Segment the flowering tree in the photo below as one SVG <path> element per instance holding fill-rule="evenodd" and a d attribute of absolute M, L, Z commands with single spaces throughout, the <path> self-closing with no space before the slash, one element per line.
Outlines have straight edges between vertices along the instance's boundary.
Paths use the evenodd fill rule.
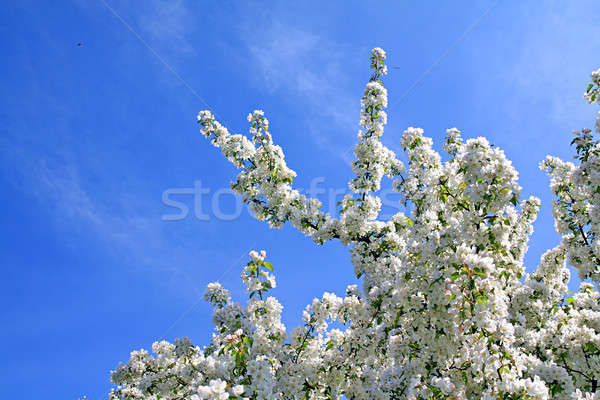
<path fill-rule="evenodd" d="M 349 246 L 355 275 L 363 280 L 362 288 L 349 285 L 343 298 L 327 292 L 307 306 L 303 314 L 303 325 L 288 332 L 280 320 L 281 304 L 267 293 L 276 286 L 272 264 L 265 260 L 265 252 L 252 252 L 241 276 L 250 298 L 246 306 L 231 301 L 229 292 L 218 283 L 209 283 L 204 298 L 214 306 L 215 331 L 208 347 L 196 347 L 187 339 L 153 344 L 154 356 L 143 350 L 132 352 L 130 360 L 113 371 L 111 399 L 537 399 L 600 399 L 600 298 L 597 289 L 600 279 L 600 144 L 588 129 L 575 133 L 576 164 L 548 156 L 539 166 L 550 175 L 556 231 L 563 237 L 560 244 L 543 255 L 535 273 L 525 275 L 523 260 L 540 201 L 534 197 L 521 201 L 517 173 L 503 152 L 481 137 L 463 141 L 457 128 L 448 129 L 444 147 L 450 158 L 444 163 L 421 128 L 407 128 L 400 141 L 408 159 L 408 168 L 380 141 L 386 122 L 387 92 L 383 84 L 385 52 L 377 47 L 370 55 L 372 73 L 361 102 L 360 127 L 349 188 L 355 193 L 342 200 L 338 217 L 321 212 L 319 200 L 307 197 L 291 187 L 296 173 L 287 166 L 281 148 L 274 144 L 263 111 L 255 111 L 248 116 L 252 138 L 230 133 L 206 110 L 197 115 L 202 132 L 240 171 L 232 186 L 258 219 L 278 228 L 287 222 L 319 244 L 336 239 Z M 387 221 L 378 220 L 381 202 L 377 194 L 383 175 L 389 177 L 411 211 L 409 215 L 400 212 Z M 583 282 L 576 294 L 567 298 L 568 263 L 577 270 Z M 600 103 L 600 69 L 594 72 L 585 96 L 592 103 Z M 600 134 L 600 112 L 595 127 Z M 344 329 L 328 327 L 333 321 Z"/>

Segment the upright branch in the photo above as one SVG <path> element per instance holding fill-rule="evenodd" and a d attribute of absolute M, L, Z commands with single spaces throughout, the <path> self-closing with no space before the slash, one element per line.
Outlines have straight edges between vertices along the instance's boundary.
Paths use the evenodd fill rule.
<path fill-rule="evenodd" d="M 387 113 L 383 110 L 388 106 L 387 93 L 382 80 L 383 76 L 387 74 L 387 68 L 385 64 L 386 53 L 378 47 L 372 50 L 370 60 L 373 73 L 365 89 L 364 95 L 361 101 L 360 126 L 362 127 L 358 134 L 359 143 L 355 147 L 354 152 L 356 159 L 352 164 L 356 177 L 349 182 L 350 188 L 356 193 L 363 195 L 380 190 L 381 180 L 384 175 L 392 177 L 400 174 L 404 169 L 402 164 L 396 157 L 394 153 L 382 144 L 380 139 L 384 131 L 384 126 L 387 122 Z"/>
<path fill-rule="evenodd" d="M 575 148 L 578 165 L 549 156 L 540 164 L 540 168 L 546 171 L 551 176 L 551 189 L 556 198 L 553 204 L 553 210 L 556 231 L 562 236 L 564 248 L 569 262 L 578 270 L 580 279 L 591 279 L 596 285 L 600 285 L 600 140 L 594 137 L 592 130 L 584 128 L 580 131 L 574 131 L 575 137 L 571 143 Z M 591 82 L 588 86 L 584 95 L 590 104 L 600 104 L 600 68 L 591 74 Z M 600 110 L 597 116 L 595 129 L 600 135 Z"/>
<path fill-rule="evenodd" d="M 250 123 L 251 141 L 241 134 L 232 134 L 216 120 L 210 111 L 201 111 L 198 115 L 198 122 L 201 126 L 201 133 L 210 140 L 213 145 L 220 148 L 225 157 L 241 170 L 236 179 L 231 185 L 232 190 L 241 196 L 257 219 L 268 221 L 271 227 L 278 228 L 289 221 L 293 226 L 319 243 L 329 240 L 336 236 L 336 221 L 320 210 L 321 202 L 317 199 L 307 197 L 291 186 L 296 173 L 287 167 L 281 147 L 274 144 L 269 129 L 269 122 L 262 111 L 257 110 L 247 116 Z"/>

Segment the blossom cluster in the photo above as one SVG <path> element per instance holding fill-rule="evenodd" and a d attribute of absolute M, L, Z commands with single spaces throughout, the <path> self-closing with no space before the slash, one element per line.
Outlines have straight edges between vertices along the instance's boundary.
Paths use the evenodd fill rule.
<path fill-rule="evenodd" d="M 591 82 L 588 86 L 584 95 L 584 97 L 588 100 L 590 104 L 595 103 L 600 103 L 600 67 L 599 69 L 591 73 Z M 600 134 L 600 111 L 598 111 L 595 127 L 596 132 Z"/>
<path fill-rule="evenodd" d="M 380 77 L 387 74 L 387 68 L 384 63 L 386 56 L 384 51 L 379 48 L 374 48 L 371 54 L 371 65 L 374 72 L 366 87 L 361 103 L 360 126 L 364 129 L 359 131 L 358 136 L 359 141 L 354 150 L 356 158 L 352 165 L 356 176 L 349 184 L 351 189 L 358 193 L 366 193 L 379 190 L 382 177 L 386 175 L 393 177 L 403 171 L 403 165 L 395 156 L 394 152 L 383 145 L 380 140 L 384 130 L 384 126 L 387 122 L 387 115 L 384 109 L 388 105 L 387 92 Z"/>
<path fill-rule="evenodd" d="M 555 226 L 562 241 L 543 255 L 534 273 L 526 274 L 524 258 L 541 201 L 533 197 L 522 200 L 517 172 L 503 152 L 481 137 L 463 140 L 457 128 L 448 129 L 443 149 L 448 153 L 444 161 L 422 129 L 411 127 L 404 132 L 400 142 L 407 159 L 407 169 L 380 140 L 386 123 L 387 92 L 381 79 L 386 73 L 384 50 L 376 47 L 371 54 L 372 73 L 361 102 L 359 141 L 355 149 L 354 176 L 348 184 L 355 194 L 344 197 L 336 217 L 322 212 L 318 200 L 306 197 L 291 186 L 296 173 L 287 167 L 282 149 L 275 144 L 262 110 L 249 115 L 251 139 L 228 132 L 208 110 L 197 115 L 202 132 L 240 171 L 232 187 L 250 207 L 256 217 L 277 228 L 287 222 L 320 244 L 336 238 L 349 247 L 355 275 L 362 279 L 362 287 L 350 285 L 343 297 L 328 292 L 317 298 L 303 311 L 301 326 L 288 331 L 281 321 L 282 304 L 268 294 L 276 287 L 272 264 L 266 260 L 266 253 L 253 251 L 240 276 L 250 297 L 245 305 L 232 301 L 229 292 L 218 283 L 209 283 L 204 298 L 212 305 L 215 330 L 209 346 L 198 348 L 187 339 L 153 344 L 153 356 L 143 350 L 132 352 L 130 360 L 113 371 L 111 399 L 194 399 L 353 399 L 357 400 L 430 399 L 600 399 L 600 241 L 600 143 L 587 129 L 576 134 L 577 164 L 549 157 L 540 166 L 550 174 Z M 379 219 L 381 199 L 376 195 L 384 176 L 388 176 L 410 211 L 398 213 L 386 221 Z M 570 275 L 567 263 L 575 268 L 584 282 L 572 297 L 566 290 Z M 585 97 L 591 102 L 599 102 L 600 70 L 594 72 Z"/>

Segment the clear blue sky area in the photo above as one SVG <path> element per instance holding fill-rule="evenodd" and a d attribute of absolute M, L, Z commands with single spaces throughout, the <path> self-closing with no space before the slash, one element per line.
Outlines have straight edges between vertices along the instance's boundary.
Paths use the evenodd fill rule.
<path fill-rule="evenodd" d="M 519 171 L 524 196 L 537 195 L 544 201 L 526 259 L 528 271 L 534 270 L 542 253 L 560 241 L 553 228 L 548 180 L 537 165 L 548 153 L 571 160 L 571 130 L 593 126 L 596 110 L 581 98 L 592 70 L 600 67 L 600 3 L 596 1 L 547 1 L 327 2 L 294 2 L 69 0 L 65 1 L 14 1 L 0 10 L 0 35 L 2 90 L 0 94 L 0 268 L 0 300 L 5 305 L 0 312 L 0 386 L 6 399 L 75 399 L 84 393 L 95 399 L 105 398 L 109 388 L 109 372 L 134 349 L 149 348 L 154 340 L 188 335 L 198 344 L 206 344 L 211 334 L 210 309 L 200 298 L 206 284 L 218 279 L 239 299 L 245 298 L 238 275 L 250 249 L 266 249 L 277 270 L 278 287 L 273 293 L 283 302 L 285 324 L 297 326 L 303 307 L 326 290 L 342 294 L 346 284 L 355 283 L 347 249 L 337 243 L 318 246 L 288 227 L 274 232 L 244 211 L 232 222 L 221 217 L 235 213 L 235 199 L 224 192 L 236 171 L 199 133 L 195 114 L 209 106 L 232 132 L 248 131 L 246 115 L 254 109 L 263 109 L 270 120 L 273 137 L 286 151 L 288 164 L 298 172 L 297 187 L 308 189 L 312 180 L 325 176 L 320 188 L 343 190 L 352 174 L 349 162 L 358 127 L 359 101 L 369 75 L 368 52 L 377 45 L 387 50 L 390 72 L 386 79 L 391 106 L 384 142 L 400 154 L 400 135 L 407 126 L 421 126 L 440 150 L 446 128 L 457 126 L 465 137 L 485 136 L 504 150 Z M 178 221 L 163 221 L 178 210 L 163 202 L 163 192 L 171 190 L 171 198 L 190 209 L 187 217 Z M 196 207 L 191 193 L 197 180 L 205 191 Z"/>

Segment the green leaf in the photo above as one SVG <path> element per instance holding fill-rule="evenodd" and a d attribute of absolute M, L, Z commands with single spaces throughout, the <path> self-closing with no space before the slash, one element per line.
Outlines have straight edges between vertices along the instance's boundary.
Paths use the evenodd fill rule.
<path fill-rule="evenodd" d="M 273 271 L 273 267 L 272 263 L 268 262 L 263 262 L 263 266 L 270 270 L 272 273 Z"/>

